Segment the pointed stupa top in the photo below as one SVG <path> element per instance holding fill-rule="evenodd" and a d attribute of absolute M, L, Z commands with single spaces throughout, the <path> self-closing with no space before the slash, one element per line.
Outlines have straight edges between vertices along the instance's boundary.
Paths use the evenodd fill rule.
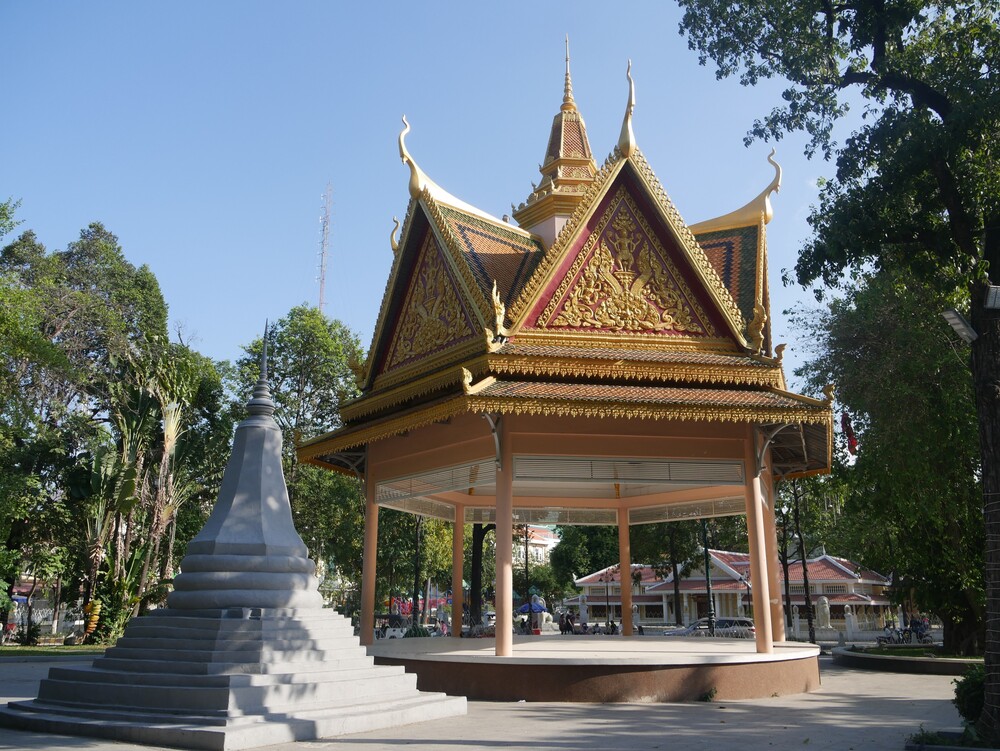
<path fill-rule="evenodd" d="M 544 162 L 539 168 L 543 178 L 525 201 L 514 212 L 514 217 L 523 228 L 530 229 L 555 216 L 570 217 L 595 178 L 597 167 L 591 151 L 584 121 L 574 101 L 570 68 L 569 41 L 567 35 L 566 42 L 564 96 L 560 110 L 553 120 Z"/>
<path fill-rule="evenodd" d="M 282 434 L 273 416 L 275 408 L 268 386 L 265 330 L 260 376 L 247 405 L 249 416 L 236 429 L 231 457 L 225 471 L 218 499 L 202 530 L 190 542 L 167 603 L 169 608 L 188 610 L 231 608 L 322 608 L 314 564 L 308 557 L 307 548 L 295 529 L 282 467 Z"/>

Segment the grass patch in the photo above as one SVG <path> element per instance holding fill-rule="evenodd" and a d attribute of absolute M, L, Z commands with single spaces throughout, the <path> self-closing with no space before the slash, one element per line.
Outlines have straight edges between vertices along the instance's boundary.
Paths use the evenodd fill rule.
<path fill-rule="evenodd" d="M 959 748 L 986 748 L 991 747 L 979 739 L 969 727 L 962 733 L 943 731 L 945 732 L 937 732 L 925 730 L 921 724 L 919 731 L 907 738 L 907 748 L 922 748 L 926 746 L 941 746 Z"/>
<path fill-rule="evenodd" d="M 80 645 L 68 646 L 62 645 L 40 646 L 23 646 L 11 645 L 0 647 L 0 657 L 51 656 L 61 656 L 79 654 L 102 654 L 106 649 L 107 645 Z"/>

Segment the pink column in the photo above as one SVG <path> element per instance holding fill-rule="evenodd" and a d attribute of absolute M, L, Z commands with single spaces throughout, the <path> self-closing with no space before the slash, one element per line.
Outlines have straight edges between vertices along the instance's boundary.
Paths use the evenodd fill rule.
<path fill-rule="evenodd" d="M 513 541 L 513 471 L 508 422 L 509 418 L 505 417 L 500 420 L 499 430 L 500 450 L 500 465 L 496 471 L 496 499 L 495 560 L 496 582 L 495 593 L 496 629 L 495 652 L 496 656 L 512 656 L 513 606 L 513 577 L 512 573 Z"/>
<path fill-rule="evenodd" d="M 628 512 L 624 509 L 618 509 L 618 531 L 621 604 L 622 612 L 622 632 L 624 636 L 633 636 L 631 576 L 631 562 Z"/>
<path fill-rule="evenodd" d="M 455 521 L 453 525 L 453 541 L 452 590 L 452 611 L 451 636 L 456 637 L 461 637 L 464 599 L 463 589 L 464 537 L 464 506 L 455 506 Z"/>
<path fill-rule="evenodd" d="M 782 642 L 786 640 L 785 627 L 784 606 L 781 595 L 780 560 L 778 554 L 775 514 L 775 505 L 776 501 L 773 478 L 770 471 L 770 462 L 762 478 L 763 489 L 766 493 L 767 502 L 763 508 L 764 532 L 764 538 L 770 598 L 772 637 L 775 642 Z"/>
<path fill-rule="evenodd" d="M 369 466 L 366 474 L 365 487 L 366 497 L 361 600 L 360 635 L 360 643 L 365 646 L 373 644 L 374 638 L 374 625 L 378 528 L 377 483 Z"/>
<path fill-rule="evenodd" d="M 751 575 L 753 608 L 756 631 L 756 647 L 758 653 L 773 653 L 773 643 L 767 561 L 761 480 L 757 468 L 755 439 L 755 429 L 751 426 L 747 432 L 745 458 L 747 480 L 745 496 Z"/>

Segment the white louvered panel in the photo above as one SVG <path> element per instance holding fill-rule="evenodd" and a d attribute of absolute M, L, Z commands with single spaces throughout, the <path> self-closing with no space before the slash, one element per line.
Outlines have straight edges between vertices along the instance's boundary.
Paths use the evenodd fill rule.
<path fill-rule="evenodd" d="M 495 481 L 495 466 L 492 458 L 484 461 L 453 466 L 416 475 L 386 480 L 379 483 L 377 498 L 378 503 L 383 505 L 388 501 L 432 495 L 443 492 L 467 490 L 471 488 L 492 485 Z"/>
<path fill-rule="evenodd" d="M 587 458 L 548 456 L 516 456 L 514 460 L 514 482 L 520 480 L 553 482 L 566 481 L 610 483 L 689 484 L 744 484 L 743 464 L 738 461 L 711 461 Z"/>

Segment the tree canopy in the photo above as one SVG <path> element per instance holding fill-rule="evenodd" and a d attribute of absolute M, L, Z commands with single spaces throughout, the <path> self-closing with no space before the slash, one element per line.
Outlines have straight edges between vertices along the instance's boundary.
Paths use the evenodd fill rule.
<path fill-rule="evenodd" d="M 975 338 L 971 347 L 971 370 L 978 418 L 979 460 L 987 543 L 985 550 L 987 623 L 1000 620 L 1000 546 L 1000 472 L 1000 314 L 987 303 L 1000 267 L 1000 191 L 997 155 L 1000 144 L 1000 10 L 996 3 L 942 0 L 870 0 L 848 3 L 808 0 L 754 1 L 734 4 L 718 0 L 678 0 L 685 11 L 680 29 L 703 62 L 714 61 L 718 77 L 737 75 L 746 86 L 766 77 L 787 81 L 782 103 L 753 125 L 748 138 L 776 139 L 793 130 L 810 134 L 808 152 L 836 159 L 836 174 L 823 185 L 819 203 L 809 216 L 814 235 L 801 250 L 794 275 L 804 286 L 820 280 L 831 286 L 842 282 L 844 269 L 908 270 L 923 280 L 940 280 L 965 292 Z M 1000 740 L 1000 631 L 986 631 L 986 702 L 978 727 L 988 740 Z M 863 106 L 863 120 L 841 146 L 834 142 L 834 131 L 853 102 Z"/>

